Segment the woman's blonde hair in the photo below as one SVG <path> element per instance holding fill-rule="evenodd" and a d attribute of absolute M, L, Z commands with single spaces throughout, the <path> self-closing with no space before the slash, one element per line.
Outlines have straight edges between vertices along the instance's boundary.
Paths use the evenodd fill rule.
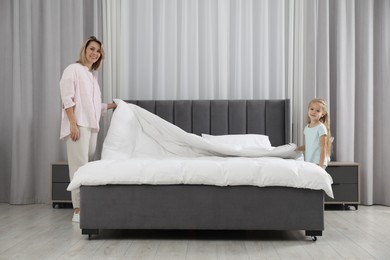
<path fill-rule="evenodd" d="M 86 51 L 87 48 L 91 42 L 96 42 L 100 47 L 100 56 L 98 60 L 94 63 L 92 65 L 91 70 L 97 70 L 101 65 L 101 63 L 104 58 L 104 51 L 102 43 L 94 36 L 91 36 L 84 42 L 80 50 L 79 60 L 77 62 L 83 65 L 87 64 Z"/>
<path fill-rule="evenodd" d="M 324 124 L 327 130 L 326 142 L 327 146 L 327 151 L 326 151 L 328 156 L 331 156 L 332 148 L 331 134 L 330 127 L 330 117 L 328 111 L 328 106 L 325 100 L 321 99 L 314 99 L 309 102 L 308 109 L 309 109 L 312 104 L 315 103 L 319 104 L 321 107 L 324 113 L 324 115 L 320 118 L 320 122 Z M 310 118 L 307 114 L 307 124 L 310 124 Z"/>

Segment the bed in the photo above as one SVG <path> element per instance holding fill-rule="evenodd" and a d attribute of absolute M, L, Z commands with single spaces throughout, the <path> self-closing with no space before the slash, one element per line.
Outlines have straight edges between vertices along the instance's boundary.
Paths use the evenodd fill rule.
<path fill-rule="evenodd" d="M 103 229 L 164 230 L 302 230 L 315 241 L 322 233 L 324 229 L 324 189 L 331 195 L 331 177 L 316 165 L 309 165 L 310 170 L 321 172 L 326 183 L 326 188 L 303 188 L 279 185 L 256 186 L 238 182 L 235 174 L 235 182 L 222 185 L 210 185 L 207 181 L 183 182 L 183 180 L 170 182 L 155 182 L 162 174 L 153 175 L 154 182 L 136 181 L 124 183 L 114 181 L 107 183 L 80 181 L 81 204 L 80 227 L 82 231 L 89 239 Z M 154 131 L 159 131 L 172 123 L 184 132 L 175 133 L 174 138 L 186 132 L 193 134 L 194 140 L 198 140 L 200 135 L 207 134 L 214 136 L 227 135 L 266 135 L 273 147 L 282 147 L 290 142 L 290 100 L 163 100 L 135 101 L 128 101 L 130 105 L 162 118 L 166 125 L 157 127 Z M 82 167 L 75 175 L 76 180 L 86 168 L 92 173 L 103 168 L 97 161 Z M 144 162 L 142 169 L 144 177 L 146 168 L 154 164 L 144 160 L 149 158 L 142 158 Z M 193 170 L 198 168 L 190 166 L 198 159 L 192 157 L 187 160 L 190 164 L 189 168 Z M 252 163 L 249 161 L 239 162 L 237 172 L 244 168 L 247 162 Z M 283 160 L 301 166 L 306 162 L 297 162 L 280 158 L 275 160 Z M 206 165 L 195 171 L 207 171 L 209 160 L 205 159 Z M 128 161 L 113 152 L 112 156 L 123 162 Z M 116 140 L 109 132 L 110 139 L 120 143 L 128 141 Z M 231 160 L 241 160 L 239 156 L 233 155 Z M 117 127 L 118 131 L 127 131 L 125 127 Z M 109 151 L 109 145 L 105 143 L 106 147 L 102 151 Z M 180 144 L 174 149 L 183 149 Z M 114 167 L 112 172 L 120 171 Z M 169 160 L 169 166 L 175 163 Z M 210 158 L 217 158 L 214 153 Z M 162 166 L 161 171 L 167 170 Z M 108 164 L 115 164 L 108 160 Z M 156 154 L 162 152 L 156 150 Z M 135 168 L 139 166 L 129 166 Z"/>

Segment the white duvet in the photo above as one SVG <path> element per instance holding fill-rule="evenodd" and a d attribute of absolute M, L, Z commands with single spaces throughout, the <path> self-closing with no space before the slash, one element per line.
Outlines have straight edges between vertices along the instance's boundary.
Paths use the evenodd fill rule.
<path fill-rule="evenodd" d="M 328 196 L 333 197 L 331 186 L 332 180 L 329 174 L 319 166 L 296 158 L 295 145 L 291 144 L 277 147 L 263 146 L 240 146 L 215 142 L 187 132 L 151 113 L 135 105 L 126 103 L 121 100 L 115 100 L 118 105 L 113 115 L 108 133 L 103 145 L 102 160 L 91 162 L 80 168 L 75 174 L 67 190 L 73 190 L 78 188 L 82 185 L 135 184 L 198 184 L 224 186 L 230 185 L 279 186 L 324 190 Z"/>

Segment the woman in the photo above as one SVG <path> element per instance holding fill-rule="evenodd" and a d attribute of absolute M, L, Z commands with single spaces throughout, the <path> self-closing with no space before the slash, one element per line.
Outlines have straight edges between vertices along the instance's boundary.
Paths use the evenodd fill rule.
<path fill-rule="evenodd" d="M 99 123 L 100 117 L 106 113 L 107 109 L 111 109 L 116 107 L 115 103 L 103 104 L 100 89 L 97 79 L 93 72 L 99 68 L 104 57 L 104 53 L 102 44 L 96 37 L 92 36 L 85 41 L 81 48 L 79 60 L 77 62 L 70 65 L 64 70 L 60 83 L 60 87 L 62 103 L 62 113 L 61 130 L 60 139 L 66 139 L 70 180 L 72 180 L 74 174 L 78 169 L 93 158 L 96 148 L 97 135 L 99 130 Z M 72 221 L 79 222 L 80 204 L 80 190 L 72 191 L 72 200 L 74 211 Z"/>

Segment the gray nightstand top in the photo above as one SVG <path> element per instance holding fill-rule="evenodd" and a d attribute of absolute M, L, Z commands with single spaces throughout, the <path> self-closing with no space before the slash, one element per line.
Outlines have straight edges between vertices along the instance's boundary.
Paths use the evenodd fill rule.
<path fill-rule="evenodd" d="M 360 163 L 352 162 L 346 162 L 336 161 L 332 161 L 330 162 L 329 162 L 328 166 L 358 166 L 359 164 Z"/>

